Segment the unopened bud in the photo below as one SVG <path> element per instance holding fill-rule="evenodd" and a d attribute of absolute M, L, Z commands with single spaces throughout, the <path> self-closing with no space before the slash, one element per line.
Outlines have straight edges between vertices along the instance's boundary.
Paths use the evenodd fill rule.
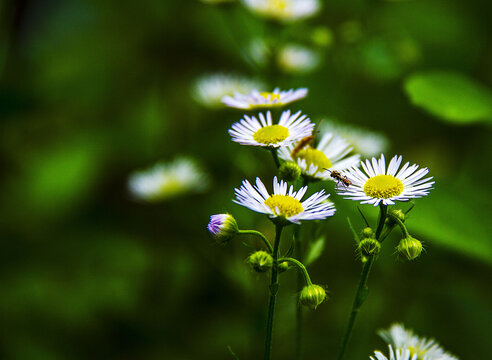
<path fill-rule="evenodd" d="M 265 251 L 261 250 L 251 254 L 248 258 L 248 262 L 251 266 L 256 272 L 265 272 L 272 268 L 273 263 L 273 259 L 271 255 Z"/>
<path fill-rule="evenodd" d="M 396 218 L 400 220 L 401 222 L 405 222 L 405 216 L 404 212 L 400 209 L 391 209 L 389 212 L 387 218 L 386 216 L 385 224 L 390 227 L 397 225 L 397 221 L 393 218 Z"/>
<path fill-rule="evenodd" d="M 281 273 L 287 271 L 289 268 L 289 263 L 287 261 L 283 261 L 278 264 L 278 269 L 279 273 Z"/>
<path fill-rule="evenodd" d="M 401 254 L 405 256 L 408 260 L 413 260 L 418 257 L 421 253 L 423 249 L 422 243 L 418 240 L 409 235 L 409 236 L 406 237 L 402 239 L 397 247 L 397 251 Z"/>
<path fill-rule="evenodd" d="M 305 286 L 302 290 L 299 299 L 300 304 L 315 309 L 326 300 L 327 296 L 326 291 L 322 286 L 312 284 L 311 285 Z"/>
<path fill-rule="evenodd" d="M 286 162 L 285 162 L 278 168 L 279 177 L 285 181 L 292 182 L 298 179 L 301 174 L 301 170 L 299 166 L 294 162 L 290 161 Z"/>
<path fill-rule="evenodd" d="M 367 227 L 363 229 L 361 233 L 362 236 L 360 237 L 365 238 L 374 238 L 375 236 L 375 234 L 372 228 L 368 227 Z"/>
<path fill-rule="evenodd" d="M 239 231 L 237 223 L 235 219 L 232 215 L 228 214 L 217 214 L 211 216 L 207 227 L 209 231 L 216 240 L 221 243 L 224 243 L 228 241 L 238 233 Z"/>
<path fill-rule="evenodd" d="M 367 257 L 371 257 L 376 255 L 380 252 L 381 244 L 376 239 L 370 238 L 365 238 L 360 241 L 358 248 L 361 254 Z"/>

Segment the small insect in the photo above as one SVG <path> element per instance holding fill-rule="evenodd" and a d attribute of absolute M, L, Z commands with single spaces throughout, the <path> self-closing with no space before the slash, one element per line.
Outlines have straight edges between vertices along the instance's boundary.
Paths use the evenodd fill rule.
<path fill-rule="evenodd" d="M 339 185 L 341 183 L 346 187 L 347 187 L 353 184 L 352 183 L 347 177 L 343 175 L 338 171 L 333 171 L 325 168 L 324 170 L 328 171 L 330 172 L 330 176 L 337 181 L 337 185 Z"/>
<path fill-rule="evenodd" d="M 305 147 L 309 145 L 314 141 L 315 137 L 314 135 L 310 135 L 310 136 L 305 137 L 298 142 L 298 143 L 292 151 L 290 155 L 294 158 L 297 154 L 300 151 Z"/>

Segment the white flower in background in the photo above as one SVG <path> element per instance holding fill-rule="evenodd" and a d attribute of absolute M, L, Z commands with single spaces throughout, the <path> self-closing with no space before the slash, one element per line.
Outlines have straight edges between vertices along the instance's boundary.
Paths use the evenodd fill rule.
<path fill-rule="evenodd" d="M 380 330 L 378 333 L 386 342 L 397 350 L 401 350 L 405 349 L 409 351 L 410 355 L 418 360 L 424 359 L 431 360 L 458 360 L 456 357 L 448 353 L 433 339 L 417 336 L 410 330 L 405 329 L 403 325 L 399 324 L 394 324 L 387 330 Z"/>
<path fill-rule="evenodd" d="M 286 22 L 304 19 L 314 15 L 321 9 L 321 4 L 319 0 L 242 0 L 242 3 L 253 13 L 264 17 Z"/>
<path fill-rule="evenodd" d="M 233 97 L 229 96 L 225 96 L 222 100 L 224 104 L 230 107 L 249 110 L 259 108 L 264 108 L 282 106 L 297 100 L 299 100 L 307 96 L 308 89 L 304 88 L 300 88 L 296 90 L 292 89 L 286 91 L 282 91 L 278 88 L 275 88 L 273 92 L 261 92 L 254 90 L 246 94 L 236 92 Z"/>
<path fill-rule="evenodd" d="M 323 119 L 320 123 L 319 127 L 321 132 L 331 132 L 339 135 L 346 139 L 354 148 L 354 151 L 365 157 L 371 157 L 385 152 L 389 145 L 389 140 L 382 134 L 365 129 L 339 123 L 329 120 Z"/>
<path fill-rule="evenodd" d="M 418 169 L 419 165 L 411 165 L 410 167 L 408 162 L 399 169 L 402 161 L 402 156 L 393 156 L 386 170 L 386 165 L 384 155 L 381 155 L 381 159 L 372 158 L 372 163 L 368 160 L 360 163 L 364 172 L 355 167 L 341 173 L 347 177 L 353 184 L 347 187 L 339 187 L 337 193 L 348 199 L 359 201 L 363 204 L 372 204 L 376 206 L 380 203 L 387 205 L 393 205 L 395 201 L 407 201 L 412 198 L 417 198 L 428 195 L 435 181 L 431 181 L 432 177 L 421 179 L 430 171 L 426 168 Z"/>
<path fill-rule="evenodd" d="M 307 186 L 302 187 L 296 193 L 292 185 L 288 190 L 288 184 L 281 180 L 279 183 L 276 177 L 273 180 L 273 195 L 269 194 L 264 185 L 259 178 L 256 178 L 256 185 L 252 186 L 247 180 L 243 181 L 241 187 L 235 189 L 236 197 L 235 203 L 246 207 L 257 212 L 266 214 L 273 219 L 278 218 L 282 221 L 285 220 L 294 223 L 299 224 L 301 220 L 313 220 L 322 219 L 334 215 L 335 211 L 334 204 L 328 201 L 329 194 L 325 194 L 323 190 L 314 194 L 301 203 L 301 201 L 307 190 Z"/>
<path fill-rule="evenodd" d="M 398 349 L 394 351 L 390 344 L 389 349 L 389 357 L 387 357 L 379 351 L 375 351 L 375 357 L 371 356 L 370 357 L 371 360 L 420 360 L 422 359 L 417 359 L 417 355 L 411 355 L 410 351 L 407 349 Z M 425 358 L 421 360 L 430 360 L 426 358 Z"/>
<path fill-rule="evenodd" d="M 266 66 L 271 53 L 271 50 L 266 41 L 262 37 L 258 37 L 251 40 L 247 46 L 246 50 L 245 55 L 246 60 L 250 60 L 254 61 L 257 65 L 262 66 Z"/>
<path fill-rule="evenodd" d="M 225 96 L 231 96 L 237 93 L 248 93 L 255 89 L 263 87 L 263 84 L 259 81 L 232 74 L 217 73 L 219 74 L 210 74 L 199 77 L 195 82 L 192 88 L 192 97 L 199 103 L 210 108 L 218 108 L 222 107 L 222 98 Z"/>
<path fill-rule="evenodd" d="M 131 174 L 128 181 L 128 187 L 132 195 L 137 199 L 152 202 L 164 200 L 187 193 L 198 192 L 204 191 L 208 185 L 208 177 L 192 159 L 186 158 L 176 158 L 173 162 L 167 163 L 159 163 L 151 168 Z"/>
<path fill-rule="evenodd" d="M 281 48 L 277 56 L 277 61 L 280 67 L 284 72 L 291 73 L 306 73 L 311 71 L 315 69 L 320 63 L 320 57 L 317 52 L 304 46 L 300 45 L 293 44 L 289 44 Z"/>
<path fill-rule="evenodd" d="M 234 123 L 229 131 L 233 141 L 237 142 L 243 145 L 247 145 L 267 147 L 272 147 L 276 148 L 282 146 L 286 146 L 292 143 L 312 134 L 314 125 L 306 115 L 301 115 L 300 111 L 292 115 L 289 109 L 282 113 L 278 124 L 273 124 L 271 113 L 269 110 L 266 114 L 266 118 L 262 112 L 258 114 L 259 121 L 255 116 L 244 115 L 244 118 L 238 122 Z"/>
<path fill-rule="evenodd" d="M 306 175 L 313 178 L 325 180 L 332 179 L 329 171 L 325 171 L 326 168 L 332 171 L 341 171 L 359 165 L 360 157 L 358 154 L 346 157 L 352 151 L 352 147 L 343 139 L 330 133 L 324 134 L 316 147 L 312 147 L 310 143 L 313 139 L 303 139 L 300 143 L 291 145 L 287 147 L 283 147 L 278 150 L 279 157 L 285 161 L 292 161 L 297 163 L 301 170 L 302 174 Z"/>

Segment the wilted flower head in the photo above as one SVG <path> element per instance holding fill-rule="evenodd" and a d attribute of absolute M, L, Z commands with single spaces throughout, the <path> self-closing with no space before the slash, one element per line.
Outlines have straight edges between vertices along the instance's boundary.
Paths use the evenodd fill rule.
<path fill-rule="evenodd" d="M 354 126 L 339 123 L 331 120 L 323 119 L 320 123 L 319 129 L 321 133 L 334 133 L 346 139 L 352 146 L 355 152 L 360 154 L 365 157 L 371 157 L 385 152 L 389 145 L 389 141 L 383 134 Z"/>
<path fill-rule="evenodd" d="M 222 98 L 225 96 L 232 96 L 236 93 L 248 93 L 255 89 L 264 87 L 261 82 L 237 75 L 231 74 L 217 73 L 219 74 L 209 74 L 199 77 L 195 82 L 192 88 L 192 96 L 197 102 L 207 107 L 214 108 L 218 108 L 222 107 Z"/>
<path fill-rule="evenodd" d="M 169 163 L 159 163 L 148 169 L 131 174 L 128 180 L 128 188 L 132 195 L 137 199 L 150 202 L 155 202 L 169 199 L 182 194 L 204 191 L 208 185 L 208 177 L 192 159 L 186 158 L 178 158 Z"/>
<path fill-rule="evenodd" d="M 313 70 L 319 65 L 320 61 L 320 57 L 318 53 L 311 49 L 307 47 L 301 45 L 293 44 L 289 44 L 281 48 L 277 56 L 277 60 L 280 68 L 287 73 L 305 73 L 309 72 Z"/>
<path fill-rule="evenodd" d="M 410 330 L 405 329 L 403 325 L 399 324 L 394 324 L 388 329 L 379 331 L 378 333 L 386 342 L 398 352 L 403 353 L 408 353 L 410 358 L 413 360 L 458 360 L 456 357 L 446 352 L 440 346 L 434 339 L 421 337 L 417 336 Z"/>
<path fill-rule="evenodd" d="M 304 19 L 314 15 L 321 9 L 321 4 L 319 0 L 242 0 L 242 3 L 251 11 L 255 14 L 272 19 L 286 22 Z"/>

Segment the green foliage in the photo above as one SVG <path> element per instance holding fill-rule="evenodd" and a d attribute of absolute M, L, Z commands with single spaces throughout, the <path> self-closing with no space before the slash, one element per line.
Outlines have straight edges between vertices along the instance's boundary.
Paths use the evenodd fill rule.
<path fill-rule="evenodd" d="M 444 121 L 456 124 L 465 124 L 483 121 L 492 122 L 492 92 L 472 79 L 465 75 L 451 72 L 439 71 L 431 72 L 420 72 L 410 75 L 405 81 L 405 90 L 411 102 Z"/>
<path fill-rule="evenodd" d="M 306 253 L 304 262 L 305 266 L 309 266 L 310 265 L 319 258 L 324 250 L 325 246 L 325 240 L 326 240 L 325 236 L 321 236 L 323 237 L 320 237 L 314 241 L 309 243 Z"/>

